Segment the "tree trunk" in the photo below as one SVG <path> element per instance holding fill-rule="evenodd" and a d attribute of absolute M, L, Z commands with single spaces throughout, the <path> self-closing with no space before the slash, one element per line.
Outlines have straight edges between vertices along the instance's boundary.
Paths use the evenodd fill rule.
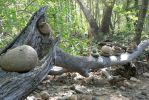
<path fill-rule="evenodd" d="M 128 29 L 132 28 L 131 27 L 130 18 L 129 19 L 128 14 L 126 14 L 126 19 L 127 23 L 126 24 Z M 128 0 L 126 1 L 126 5 L 125 9 L 127 12 L 130 11 L 130 6 L 131 0 Z"/>
<path fill-rule="evenodd" d="M 54 41 L 49 37 L 51 36 L 43 36 L 38 30 L 36 26 L 39 19 L 43 18 L 44 17 L 44 13 L 47 8 L 48 7 L 44 7 L 40 9 L 39 9 L 32 17 L 27 25 L 17 37 L 1 52 L 1 54 L 5 53 L 9 49 L 13 48 L 17 46 L 25 44 L 28 45 L 32 46 L 37 52 L 41 60 L 44 56 L 44 58 L 42 61 L 41 65 L 34 67 L 36 68 L 26 73 L 19 73 L 21 74 L 14 72 L 6 72 L 2 70 L 0 70 L 0 100 L 21 100 L 30 94 L 36 87 L 48 74 L 52 66 L 53 60 L 53 49 L 56 47 L 53 45 L 57 45 L 54 43 L 57 43 L 58 39 Z M 45 49 L 46 51 L 46 52 L 44 51 Z M 50 38 L 47 38 L 48 37 Z"/>
<path fill-rule="evenodd" d="M 96 22 L 96 21 L 91 13 L 92 12 L 88 9 L 83 1 L 84 0 L 76 0 L 77 2 L 80 6 L 80 7 L 82 10 L 85 16 L 89 23 L 91 29 L 90 30 L 91 33 L 95 40 L 99 41 L 104 38 L 102 36 L 100 33 L 100 30 L 97 23 Z"/>
<path fill-rule="evenodd" d="M 134 40 L 138 45 L 140 43 L 141 39 L 141 35 L 143 28 L 145 17 L 147 12 L 148 6 L 148 4 L 149 0 L 142 0 L 142 6 L 138 9 L 140 9 L 138 15 L 138 19 L 136 23 L 135 30 L 135 35 Z"/>
<path fill-rule="evenodd" d="M 113 7 L 115 3 L 115 0 L 114 0 L 109 4 L 106 2 L 103 3 L 107 3 L 105 5 L 104 13 L 103 11 L 103 17 L 101 23 L 101 32 L 107 34 L 105 33 L 110 33 L 110 29 L 111 19 Z"/>

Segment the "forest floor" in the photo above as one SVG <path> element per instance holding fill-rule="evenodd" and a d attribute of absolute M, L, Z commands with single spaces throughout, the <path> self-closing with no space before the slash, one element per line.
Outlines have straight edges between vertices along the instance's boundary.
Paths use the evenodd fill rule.
<path fill-rule="evenodd" d="M 129 80 L 127 79 L 122 80 L 113 84 L 110 84 L 108 80 L 105 78 L 103 76 L 100 70 L 95 72 L 91 72 L 89 77 L 86 78 L 81 76 L 77 73 L 66 73 L 59 76 L 54 76 L 48 75 L 37 88 L 37 89 L 30 94 L 26 99 L 27 100 L 149 100 L 149 76 L 145 75 L 140 76 L 136 78 L 135 77 L 131 77 Z"/>

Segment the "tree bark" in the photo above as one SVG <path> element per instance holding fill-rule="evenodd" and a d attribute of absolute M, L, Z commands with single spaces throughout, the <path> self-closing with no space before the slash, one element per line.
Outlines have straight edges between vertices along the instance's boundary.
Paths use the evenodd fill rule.
<path fill-rule="evenodd" d="M 127 20 L 126 26 L 128 29 L 131 28 L 131 24 L 130 21 L 131 21 L 127 13 L 126 16 L 126 22 Z M 127 12 L 130 11 L 130 6 L 131 0 L 127 0 L 126 2 L 126 6 L 125 9 Z"/>
<path fill-rule="evenodd" d="M 96 22 L 96 21 L 91 13 L 92 12 L 88 9 L 83 1 L 84 0 L 76 0 L 77 2 L 80 6 L 80 7 L 82 10 L 85 16 L 89 23 L 91 30 L 90 28 L 91 32 L 91 33 L 95 40 L 100 41 L 102 39 L 103 39 L 101 34 L 100 33 L 100 28 L 99 28 L 97 23 Z"/>
<path fill-rule="evenodd" d="M 126 64 L 139 56 L 143 51 L 143 50 L 149 46 L 149 40 L 145 40 L 141 42 L 138 46 L 136 50 L 135 49 L 133 53 L 130 53 L 132 54 L 125 52 L 127 53 L 123 53 L 119 56 L 111 56 L 109 57 L 99 56 L 97 59 L 91 56 L 90 57 L 76 56 L 78 57 L 74 56 L 73 56 L 64 52 L 58 48 L 56 48 L 56 54 L 55 61 L 56 61 L 55 65 L 58 66 L 62 67 L 68 71 L 66 72 L 77 72 L 82 75 L 86 77 L 89 76 L 89 71 L 90 73 L 91 69 L 100 69 L 106 67 L 108 67 L 114 65 L 122 65 Z"/>
<path fill-rule="evenodd" d="M 105 9 L 104 10 L 102 19 L 101 24 L 101 32 L 107 34 L 105 33 L 110 33 L 110 29 L 111 19 L 113 7 L 115 3 L 115 0 L 113 0 L 109 5 L 106 1 L 105 4 L 106 2 L 105 7 Z"/>
<path fill-rule="evenodd" d="M 1 54 L 5 53 L 9 49 L 13 48 L 20 45 L 26 44 L 32 46 L 36 50 L 39 55 L 39 57 L 41 60 L 44 56 L 44 58 L 42 61 L 41 65 L 34 67 L 36 68 L 26 73 L 22 73 L 10 72 L 6 72 L 2 70 L 0 70 L 0 100 L 20 100 L 25 99 L 25 97 L 29 95 L 44 78 L 49 72 L 53 64 L 53 51 L 57 44 L 58 40 L 58 38 L 55 38 L 57 39 L 53 41 L 51 38 L 46 38 L 49 36 L 43 36 L 38 30 L 36 26 L 39 19 L 44 17 L 44 13 L 47 8 L 48 7 L 44 7 L 40 9 L 32 16 L 32 17 L 27 25 L 19 35 L 1 52 Z M 47 49 L 46 53 L 42 51 L 45 49 Z M 44 39 L 44 43 L 43 41 L 42 39 Z M 38 39 L 39 38 L 41 39 Z"/>
<path fill-rule="evenodd" d="M 148 6 L 148 4 L 149 0 L 142 0 L 142 4 L 139 11 L 138 15 L 138 19 L 136 23 L 135 30 L 135 35 L 134 40 L 138 45 L 140 43 L 141 39 L 141 35 L 143 28 L 145 17 L 147 12 Z"/>
<path fill-rule="evenodd" d="M 52 34 L 46 35 L 42 35 L 39 31 L 37 27 L 38 20 L 42 18 L 44 20 L 46 20 L 46 18 L 44 14 L 44 11 L 48 8 L 46 7 L 40 9 L 38 9 L 40 10 L 33 14 L 33 15 L 26 26 L 14 40 L 10 43 L 5 48 L 0 54 L 7 52 L 7 50 L 11 49 L 17 46 L 23 45 L 24 44 L 32 46 L 37 52 L 38 56 L 40 59 L 44 57 L 48 52 L 49 48 L 48 48 L 49 46 L 52 42 L 52 38 L 49 36 Z"/>

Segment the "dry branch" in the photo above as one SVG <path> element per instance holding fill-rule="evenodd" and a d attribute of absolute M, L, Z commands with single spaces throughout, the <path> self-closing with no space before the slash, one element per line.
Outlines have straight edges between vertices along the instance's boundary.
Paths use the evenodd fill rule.
<path fill-rule="evenodd" d="M 89 76 L 89 71 L 90 73 L 91 69 L 98 69 L 108 67 L 112 65 L 122 65 L 132 61 L 134 59 L 138 57 L 149 44 L 149 40 L 145 40 L 141 42 L 138 46 L 136 50 L 135 49 L 133 53 L 130 53 L 132 54 L 125 52 L 127 53 L 123 53 L 119 56 L 113 56 L 107 57 L 99 56 L 98 59 L 91 57 L 93 56 L 88 57 L 84 57 L 80 56 L 79 58 L 79 56 L 77 57 L 64 52 L 58 48 L 56 50 L 56 61 L 55 65 L 58 66 L 60 66 L 66 69 L 68 70 L 66 71 L 73 72 L 77 72 L 86 77 Z"/>

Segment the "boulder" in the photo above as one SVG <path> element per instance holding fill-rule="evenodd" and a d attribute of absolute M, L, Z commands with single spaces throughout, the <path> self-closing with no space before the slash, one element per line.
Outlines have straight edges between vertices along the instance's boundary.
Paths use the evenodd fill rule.
<path fill-rule="evenodd" d="M 35 67 L 36 65 L 37 67 L 38 61 L 38 57 L 37 53 L 34 48 L 33 48 L 30 46 L 26 45 L 22 45 L 7 51 L 7 52 L 0 57 L 0 64 L 2 69 L 6 71 L 13 72 L 25 72 L 29 71 Z"/>

